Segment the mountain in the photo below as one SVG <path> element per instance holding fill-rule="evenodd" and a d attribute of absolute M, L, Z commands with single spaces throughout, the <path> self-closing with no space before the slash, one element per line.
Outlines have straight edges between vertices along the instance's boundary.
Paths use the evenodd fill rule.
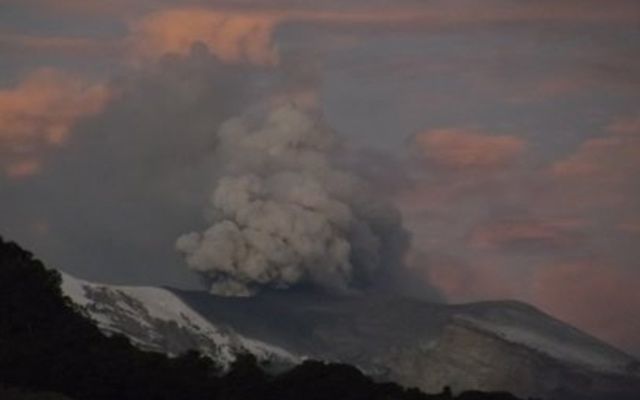
<path fill-rule="evenodd" d="M 0 236 L 0 400 L 140 400 L 204 400 L 208 399 L 249 400 L 519 400 L 509 393 L 467 392 L 454 396 L 448 391 L 430 395 L 392 383 L 378 383 L 350 365 L 307 360 L 280 373 L 268 373 L 258 366 L 255 357 L 248 355 L 238 356 L 223 372 L 209 358 L 192 351 L 171 357 L 157 352 L 145 351 L 133 346 L 125 336 L 116 333 L 114 324 L 122 322 L 117 318 L 108 318 L 111 325 L 105 336 L 82 308 L 61 291 L 62 276 L 56 271 L 47 269 L 41 262 L 12 242 L 5 242 Z M 166 296 L 160 296 L 156 290 L 145 290 L 147 303 L 131 302 L 127 305 L 140 314 L 163 312 L 150 318 L 161 319 L 186 313 L 181 323 L 193 322 L 194 315 Z M 66 289 L 85 292 L 85 284 L 76 282 L 75 286 L 67 283 Z"/>
<path fill-rule="evenodd" d="M 458 391 L 465 390 L 508 391 L 522 397 L 601 399 L 640 399 L 640 363 L 628 355 L 524 303 L 509 301 L 453 305 L 437 304 L 395 296 L 333 296 L 301 290 L 296 292 L 271 291 L 249 298 L 222 298 L 200 292 L 174 291 L 187 304 L 214 323 L 230 325 L 240 334 L 270 343 L 296 354 L 350 363 L 382 379 L 389 379 L 408 386 L 416 386 L 427 392 L 435 392 L 447 385 Z"/>
<path fill-rule="evenodd" d="M 145 287 L 111 286 L 92 283 L 62 273 L 62 290 L 84 312 L 97 323 L 100 329 L 108 335 L 123 334 L 141 349 L 160 352 L 173 356 L 178 355 L 190 350 L 196 350 L 208 356 L 225 369 L 235 360 L 237 355 L 246 353 L 254 355 L 260 362 L 273 368 L 291 366 L 303 360 L 282 349 L 257 340 L 253 340 L 239 335 L 231 328 L 222 324 L 214 325 L 185 304 L 177 295 L 163 288 Z"/>
<path fill-rule="evenodd" d="M 539 397 L 551 399 L 637 399 L 640 394 L 640 363 L 632 357 L 524 303 L 509 301 L 453 305 L 436 304 L 403 297 L 358 295 L 338 296 L 305 290 L 293 291 L 266 291 L 254 297 L 242 298 L 219 297 L 203 292 L 168 289 L 123 287 L 93 284 L 65 276 L 63 290 L 77 303 L 83 306 L 105 331 L 125 333 L 140 346 L 174 353 L 190 348 L 202 350 L 214 357 L 230 360 L 237 351 L 254 352 L 263 360 L 284 364 L 308 357 L 352 364 L 380 380 L 392 380 L 407 386 L 416 386 L 428 392 L 439 392 L 445 385 L 457 390 L 509 391 L 523 397 Z"/>

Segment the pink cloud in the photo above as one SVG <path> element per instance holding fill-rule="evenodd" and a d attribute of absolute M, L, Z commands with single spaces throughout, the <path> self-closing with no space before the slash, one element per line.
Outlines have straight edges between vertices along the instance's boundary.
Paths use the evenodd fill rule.
<path fill-rule="evenodd" d="M 40 168 L 38 160 L 39 153 L 43 148 L 60 146 L 67 140 L 75 123 L 82 118 L 100 111 L 109 97 L 107 89 L 101 85 L 88 83 L 67 74 L 51 69 L 41 69 L 29 75 L 15 87 L 0 90 L 0 166 L 9 177 L 23 177 L 37 172 Z"/>
<path fill-rule="evenodd" d="M 437 129 L 418 134 L 415 138 L 415 143 L 426 160 L 442 167 L 456 169 L 493 169 L 507 166 L 517 161 L 525 149 L 526 144 L 523 139 L 508 135 L 490 135 L 471 130 L 455 129 Z"/>
<path fill-rule="evenodd" d="M 41 166 L 39 161 L 31 159 L 26 159 L 24 160 L 20 160 L 13 163 L 7 165 L 5 172 L 8 177 L 14 179 L 18 179 L 36 174 L 40 170 Z"/>
<path fill-rule="evenodd" d="M 552 175 L 557 178 L 597 180 L 606 180 L 612 182 L 616 182 L 627 179 L 640 168 L 640 118 L 624 118 L 615 120 L 606 130 L 610 133 L 606 136 L 590 139 L 581 144 L 574 154 L 554 164 L 551 169 Z"/>
<path fill-rule="evenodd" d="M 279 53 L 273 36 L 277 28 L 286 23 L 314 23 L 326 25 L 380 25 L 393 24 L 431 17 L 431 13 L 420 15 L 405 9 L 394 9 L 383 12 L 365 9 L 355 10 L 329 11 L 280 6 L 277 2 L 263 7 L 255 7 L 251 10 L 240 7 L 214 8 L 192 7 L 176 7 L 152 12 L 135 21 L 131 25 L 132 34 L 129 40 L 134 57 L 140 58 L 157 57 L 167 53 L 186 54 L 194 43 L 201 42 L 207 45 L 212 52 L 224 62 L 233 63 L 248 63 L 267 66 L 273 66 L 279 63 Z"/>
<path fill-rule="evenodd" d="M 545 219 L 507 220 L 494 221 L 475 227 L 470 236 L 470 242 L 473 247 L 480 249 L 515 249 L 529 246 L 550 248 L 561 248 L 576 244 L 581 236 L 580 230 L 588 224 L 583 220 L 559 218 L 555 219 Z"/>
<path fill-rule="evenodd" d="M 117 54 L 120 50 L 119 42 L 115 40 L 98 39 L 85 37 L 45 36 L 18 34 L 0 33 L 0 46 L 4 52 L 23 53 L 27 50 L 40 54 L 45 53 L 52 53 L 58 55 L 85 55 L 89 54 L 96 55 L 106 55 Z"/>
<path fill-rule="evenodd" d="M 253 10 L 228 8 L 208 8 L 188 7 L 167 9 L 149 13 L 131 24 L 132 33 L 129 40 L 134 58 L 143 58 L 157 57 L 167 53 L 186 54 L 194 43 L 199 42 L 204 43 L 221 61 L 229 63 L 247 63 L 266 66 L 276 66 L 280 57 L 274 37 L 275 30 L 284 23 L 293 22 L 342 23 L 379 23 L 385 20 L 383 15 L 374 14 L 292 9 L 271 6 L 271 8 L 258 7 Z M 403 14 L 398 18 L 410 17 Z"/>
<path fill-rule="evenodd" d="M 577 209 L 623 209 L 637 206 L 640 194 L 637 189 L 637 171 L 640 171 L 640 125 L 636 119 L 618 119 L 607 128 L 608 135 L 586 140 L 570 155 L 554 163 L 547 172 L 550 179 L 550 186 L 543 200 L 550 206 Z"/>
<path fill-rule="evenodd" d="M 587 139 L 568 155 L 544 168 L 506 173 L 522 156 L 524 144 L 506 145 L 500 140 L 487 144 L 475 131 L 472 140 L 456 133 L 426 133 L 416 141 L 421 155 L 433 165 L 444 168 L 420 181 L 399 196 L 398 201 L 414 234 L 414 251 L 426 252 L 428 259 L 419 271 L 452 302 L 510 298 L 526 301 L 545 310 L 551 314 L 622 348 L 637 352 L 640 339 L 640 296 L 636 288 L 640 273 L 629 260 L 637 259 L 633 241 L 640 230 L 637 218 L 640 192 L 636 183 L 640 164 L 640 121 L 636 118 L 620 118 L 604 128 L 602 136 Z M 433 169 L 424 169 L 425 176 Z M 576 257 L 591 257 L 587 261 Z"/>
<path fill-rule="evenodd" d="M 273 31 L 283 16 L 272 12 L 262 12 L 248 13 L 187 8 L 162 11 L 150 14 L 133 24 L 133 34 L 131 41 L 135 55 L 139 57 L 152 57 L 168 53 L 186 54 L 194 42 L 202 42 L 207 45 L 213 53 L 223 61 L 232 63 L 245 62 L 262 65 L 273 65 L 278 63 L 278 54 L 272 39 Z"/>
<path fill-rule="evenodd" d="M 206 43 L 212 52 L 225 62 L 234 63 L 246 62 L 261 65 L 277 65 L 279 54 L 273 35 L 279 27 L 285 24 L 312 24 L 330 27 L 335 26 L 361 27 L 391 30 L 431 31 L 449 29 L 453 26 L 462 29 L 521 22 L 553 22 L 562 23 L 571 22 L 628 23 L 637 21 L 628 13 L 633 3 L 625 2 L 606 10 L 599 6 L 572 3 L 535 5 L 527 3 L 506 7 L 501 3 L 452 5 L 445 2 L 418 5 L 400 2 L 391 6 L 367 5 L 344 3 L 323 3 L 322 8 L 315 5 L 304 6 L 276 0 L 259 4 L 234 1 L 218 1 L 215 7 L 204 7 L 196 1 L 158 9 L 144 3 L 138 4 L 138 9 L 148 11 L 140 18 L 132 21 L 130 42 L 135 57 L 154 57 L 167 53 L 186 53 L 194 42 Z M 84 2 L 66 0 L 69 8 L 88 11 L 105 7 L 87 7 Z M 131 7 L 130 3 L 125 3 L 127 9 Z M 109 8 L 118 10 L 118 5 Z"/>
<path fill-rule="evenodd" d="M 599 181 L 607 181 L 611 183 L 616 183 L 626 179 L 633 171 L 637 171 L 640 164 L 640 138 L 616 136 L 602 138 L 590 139 L 583 143 L 576 152 L 567 158 L 554 164 L 551 171 L 553 176 L 560 179 L 587 180 L 592 182 Z"/>

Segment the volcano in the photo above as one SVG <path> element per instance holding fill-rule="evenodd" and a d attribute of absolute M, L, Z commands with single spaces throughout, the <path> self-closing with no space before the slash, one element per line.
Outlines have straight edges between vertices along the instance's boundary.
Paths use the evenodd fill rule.
<path fill-rule="evenodd" d="M 454 392 L 464 390 L 507 391 L 522 397 L 535 397 L 549 399 L 637 399 L 640 392 L 640 362 L 629 355 L 527 304 L 513 301 L 496 301 L 453 305 L 434 303 L 394 295 L 334 295 L 311 290 L 264 291 L 253 297 L 223 297 L 200 291 L 188 291 L 166 288 L 112 286 L 87 282 L 65 275 L 63 289 L 68 296 L 95 320 L 106 333 L 123 333 L 140 347 L 175 354 L 191 349 L 200 350 L 222 364 L 227 363 L 237 354 L 245 352 L 253 353 L 266 364 L 283 368 L 309 358 L 353 364 L 376 379 L 393 381 L 434 393 L 448 385 Z"/>

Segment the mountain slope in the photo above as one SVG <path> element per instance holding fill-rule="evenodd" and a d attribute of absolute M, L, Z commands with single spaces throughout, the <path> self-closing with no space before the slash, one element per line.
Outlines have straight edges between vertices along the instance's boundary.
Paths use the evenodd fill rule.
<path fill-rule="evenodd" d="M 111 286 L 88 283 L 65 275 L 63 289 L 76 303 L 84 307 L 105 332 L 125 333 L 140 347 L 176 354 L 189 349 L 197 349 L 226 364 L 239 352 L 252 352 L 262 359 L 278 363 L 293 363 L 306 357 L 353 364 L 381 380 L 393 380 L 408 386 L 416 386 L 428 392 L 438 392 L 446 385 L 456 390 L 509 391 L 523 397 L 542 397 L 552 399 L 637 399 L 640 392 L 640 364 L 632 357 L 526 304 L 510 301 L 452 305 L 434 304 L 406 298 L 389 296 L 334 296 L 306 291 L 271 291 L 249 298 L 220 297 L 201 292 L 153 288 Z"/>
<path fill-rule="evenodd" d="M 313 361 L 306 361 L 281 374 L 276 375 L 268 374 L 257 365 L 254 357 L 239 357 L 224 374 L 207 358 L 192 352 L 174 357 L 137 349 L 122 335 L 105 336 L 92 321 L 80 313 L 79 307 L 63 294 L 60 287 L 62 279 L 58 272 L 46 269 L 42 263 L 14 243 L 6 242 L 0 236 L 0 399 L 32 399 L 119 400 L 202 400 L 209 399 L 248 400 L 392 400 L 519 400 L 509 394 L 466 393 L 453 397 L 448 393 L 428 395 L 414 389 L 407 390 L 393 383 L 376 383 L 351 366 Z M 156 300 L 155 292 L 150 300 Z"/>
<path fill-rule="evenodd" d="M 117 333 L 127 335 L 134 344 L 143 349 L 175 355 L 181 354 L 189 350 L 198 350 L 226 368 L 239 354 L 248 353 L 255 355 L 260 361 L 293 365 L 301 360 L 284 350 L 237 335 L 232 329 L 214 325 L 189 307 L 183 301 L 170 291 L 163 288 L 114 286 L 96 284 L 77 279 L 67 274 L 63 274 L 62 290 L 96 322 L 103 332 L 110 334 Z"/>
<path fill-rule="evenodd" d="M 238 333 L 267 342 L 297 354 L 351 363 L 383 379 L 391 379 L 409 386 L 417 386 L 428 392 L 438 391 L 447 384 L 455 390 L 506 390 L 523 397 L 534 396 L 566 400 L 571 395 L 581 398 L 621 398 L 637 399 L 640 392 L 640 376 L 636 359 L 526 304 L 511 301 L 453 305 L 434 304 L 406 298 L 387 296 L 359 296 L 341 297 L 305 292 L 266 292 L 252 298 L 222 298 L 199 292 L 174 291 L 188 304 L 215 324 L 231 325 Z"/>

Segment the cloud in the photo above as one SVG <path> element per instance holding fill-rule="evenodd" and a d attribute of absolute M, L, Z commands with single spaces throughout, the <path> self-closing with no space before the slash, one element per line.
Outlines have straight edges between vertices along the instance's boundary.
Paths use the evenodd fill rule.
<path fill-rule="evenodd" d="M 471 233 L 470 238 L 471 246 L 478 249 L 493 250 L 514 250 L 537 251 L 548 249 L 560 249 L 575 245 L 581 241 L 583 229 L 588 225 L 585 221 L 574 219 L 549 219 L 504 220 L 492 221 L 483 225 L 476 226 Z"/>
<path fill-rule="evenodd" d="M 608 134 L 586 140 L 572 153 L 566 157 L 552 164 L 548 171 L 552 184 L 553 193 L 547 195 L 550 201 L 559 201 L 566 206 L 570 204 L 574 207 L 589 208 L 604 208 L 621 210 L 626 207 L 637 207 L 640 191 L 634 183 L 636 179 L 636 171 L 640 170 L 640 125 L 635 118 L 624 118 L 615 120 L 607 129 Z"/>
<path fill-rule="evenodd" d="M 109 92 L 105 86 L 88 82 L 71 75 L 52 69 L 40 69 L 28 75 L 14 87 L 0 90 L 0 165 L 10 177 L 21 177 L 35 173 L 39 169 L 38 160 L 41 152 L 53 147 L 58 147 L 67 141 L 72 129 L 78 121 L 101 111 L 109 98 Z"/>
<path fill-rule="evenodd" d="M 0 208 L 16 211 L 3 218 L 3 232 L 24 243 L 29 244 L 53 265 L 58 265 L 87 278 L 109 282 L 182 285 L 186 282 L 193 284 L 173 246 L 176 237 L 201 219 L 201 206 L 207 199 L 208 185 L 215 171 L 208 160 L 217 142 L 215 132 L 221 122 L 244 109 L 250 101 L 261 101 L 265 94 L 251 89 L 255 71 L 223 64 L 203 46 L 194 46 L 188 55 L 167 56 L 138 68 L 126 68 L 107 82 L 107 93 L 117 93 L 117 99 L 105 103 L 100 112 L 78 123 L 70 118 L 91 104 L 91 86 L 79 86 L 75 79 L 59 80 L 59 73 L 44 73 L 46 85 L 32 83 L 27 91 L 24 83 L 18 86 L 24 103 L 11 101 L 10 106 L 25 110 L 27 132 L 38 131 L 34 139 L 56 148 L 55 155 L 47 158 L 39 173 L 28 180 L 8 180 L 0 176 Z M 44 241 L 27 228 L 33 219 L 48 221 L 50 235 Z M 63 130 L 50 132 L 50 120 L 62 120 Z M 30 172 L 29 164 L 16 169 L 15 174 Z M 74 108 L 62 107 L 70 95 Z M 64 142 L 63 147 L 48 143 L 60 140 Z"/>
<path fill-rule="evenodd" d="M 336 150 L 334 133 L 315 115 L 289 104 L 255 114 L 249 113 L 224 123 L 218 133 L 218 146 L 214 155 L 220 176 L 213 190 L 208 207 L 208 226 L 204 231 L 188 233 L 177 239 L 176 247 L 183 253 L 190 268 L 198 272 L 211 283 L 211 292 L 221 295 L 248 295 L 263 287 L 282 288 L 306 284 L 340 292 L 367 287 L 381 276 L 383 269 L 404 268 L 403 258 L 408 246 L 408 235 L 402 226 L 399 213 L 370 190 L 362 179 L 351 172 L 340 168 L 331 159 Z"/>
<path fill-rule="evenodd" d="M 640 164 L 640 138 L 624 137 L 608 137 L 602 138 L 590 139 L 581 144 L 578 150 L 569 157 L 554 164 L 551 169 L 552 176 L 559 180 L 587 181 L 591 184 L 613 185 L 623 183 L 633 171 L 637 171 Z"/>
<path fill-rule="evenodd" d="M 113 282 L 180 285 L 195 282 L 174 246 L 176 238 L 185 232 L 207 230 L 201 214 L 220 175 L 229 173 L 226 167 L 238 167 L 243 162 L 258 162 L 270 152 L 258 147 L 252 157 L 234 157 L 238 152 L 226 152 L 234 138 L 227 138 L 224 146 L 216 133 L 221 123 L 235 115 L 241 115 L 252 104 L 272 104 L 271 94 L 280 91 L 279 80 L 265 80 L 264 69 L 223 63 L 203 45 L 194 45 L 187 55 L 167 55 L 142 67 L 131 67 L 109 81 L 108 91 L 118 94 L 117 101 L 109 101 L 100 113 L 73 127 L 69 133 L 72 138 L 47 163 L 38 176 L 27 182 L 11 182 L 11 190 L 0 191 L 0 207 L 19 210 L 2 221 L 6 233 L 25 243 L 38 243 L 34 248 L 53 264 L 90 279 Z M 375 209 L 385 201 L 376 198 L 372 201 L 359 186 L 350 188 L 331 188 L 344 193 L 353 209 L 348 234 L 351 245 L 349 261 L 354 266 L 350 282 L 363 282 L 367 280 L 365 265 L 375 268 L 400 262 L 408 241 L 404 231 L 394 232 L 384 227 L 399 226 L 399 215 Z M 291 196 L 302 201 L 315 201 L 312 181 L 306 183 L 310 186 L 289 184 Z M 274 134 L 273 147 L 283 150 L 307 142 L 278 137 L 279 133 L 297 133 L 285 130 Z M 264 178 L 265 186 L 284 196 L 287 180 Z M 33 219 L 47 221 L 49 229 L 45 241 L 30 228 Z M 269 175 L 270 168 L 277 169 L 275 163 L 265 162 L 257 172 L 258 176 Z M 303 160 L 290 157 L 292 174 L 305 172 L 296 168 Z M 379 279 L 388 286 L 396 277 L 391 273 Z M 334 157 L 333 150 L 324 156 L 328 162 Z M 285 206 L 295 201 L 286 202 L 287 196 L 279 199 Z"/>
<path fill-rule="evenodd" d="M 551 174 L 558 179 L 568 179 L 596 181 L 607 181 L 613 184 L 618 183 L 626 178 L 640 167 L 640 118 L 622 118 L 615 121 L 606 129 L 610 133 L 606 136 L 589 139 L 582 143 L 575 152 L 568 157 L 555 163 L 551 168 Z"/>
<path fill-rule="evenodd" d="M 21 48 L 50 52 L 76 53 L 86 51 L 96 54 L 120 54 L 127 43 L 134 59 L 155 58 L 167 53 L 186 54 L 194 42 L 204 42 L 221 60 L 231 63 L 248 63 L 271 66 L 278 64 L 281 56 L 275 33 L 285 25 L 320 26 L 331 31 L 347 29 L 352 35 L 365 34 L 373 30 L 390 32 L 405 31 L 437 32 L 452 29 L 482 29 L 517 23 L 570 23 L 574 22 L 623 23 L 632 19 L 629 2 L 623 1 L 607 10 L 589 5 L 547 3 L 543 6 L 514 3 L 507 7 L 500 2 L 480 5 L 474 2 L 464 2 L 453 6 L 443 2 L 423 4 L 407 1 L 391 4 L 364 5 L 359 2 L 325 3 L 321 6 L 287 1 L 270 1 L 259 4 L 221 1 L 212 6 L 205 6 L 202 1 L 167 2 L 162 5 L 146 0 L 109 2 L 105 4 L 77 1 L 26 0 L 19 2 L 9 2 L 7 6 L 29 13 L 46 9 L 51 13 L 68 19 L 101 17 L 100 23 L 109 20 L 114 26 L 129 22 L 129 38 L 99 39 L 79 35 L 63 36 L 42 36 L 26 33 L 0 35 L 0 46 L 18 55 Z"/>
<path fill-rule="evenodd" d="M 91 54 L 95 55 L 108 54 L 118 54 L 121 49 L 117 40 L 100 39 L 85 37 L 59 36 L 43 36 L 28 34 L 18 34 L 0 33 L 0 48 L 5 55 L 10 54 L 14 56 L 22 54 L 26 51 L 34 52 L 39 55 L 46 53 L 56 55 L 74 56 Z"/>
<path fill-rule="evenodd" d="M 439 0 L 426 3 L 422 1 L 408 0 L 366 2 L 358 0 L 326 0 L 320 4 L 312 2 L 295 0 L 264 0 L 258 4 L 251 0 L 216 0 L 214 6 L 220 9 L 243 10 L 251 9 L 266 10 L 285 10 L 297 13 L 320 13 L 324 10 L 333 11 L 332 15 L 339 15 L 341 11 L 351 14 L 365 14 L 359 19 L 372 19 L 366 15 L 377 13 L 390 15 L 392 21 L 399 15 L 411 15 L 422 14 L 423 19 L 427 16 L 437 17 L 456 23 L 465 21 L 472 22 L 474 15 L 476 21 L 489 21 L 524 22 L 528 21 L 599 22 L 636 22 L 640 8 L 634 0 L 612 0 L 615 6 L 603 8 L 598 0 L 565 0 L 561 1 L 541 0 L 534 3 L 525 3 L 514 0 L 467 0 L 445 1 Z M 107 3 L 89 2 L 81 0 L 4 0 L 8 6 L 36 7 L 53 11 L 72 13 L 82 15 L 111 13 L 117 15 L 133 9 L 149 10 L 158 7 L 158 3 L 151 0 L 114 0 Z M 201 7 L 209 2 L 202 0 L 169 0 L 162 3 L 169 7 Z"/>
<path fill-rule="evenodd" d="M 38 242 L 43 255 L 98 280 L 126 276 L 130 283 L 174 283 L 183 278 L 182 261 L 171 250 L 176 237 L 186 231 L 206 231 L 200 212 L 218 178 L 221 166 L 211 158 L 219 144 L 216 132 L 220 122 L 243 111 L 249 102 L 269 99 L 276 107 L 289 102 L 295 89 L 295 104 L 317 110 L 334 101 L 337 109 L 350 102 L 325 96 L 332 88 L 321 82 L 349 72 L 372 87 L 344 85 L 346 91 L 361 92 L 382 107 L 361 106 L 367 140 L 381 133 L 414 131 L 427 117 L 446 127 L 496 117 L 502 127 L 514 123 L 528 135 L 556 123 L 570 136 L 568 125 L 585 126 L 622 102 L 631 109 L 635 97 L 621 99 L 637 90 L 635 49 L 623 41 L 637 25 L 640 5 L 636 0 L 616 0 L 604 8 L 599 0 L 540 0 L 536 2 L 493 0 L 380 1 L 336 0 L 317 2 L 290 0 L 151 1 L 7 0 L 2 5 L 43 25 L 12 23 L 27 34 L 0 34 L 3 67 L 26 59 L 25 54 L 62 54 L 56 65 L 69 65 L 69 55 L 83 58 L 74 68 L 96 65 L 94 55 L 132 52 L 142 64 L 117 66 L 124 73 L 109 83 L 109 92 L 121 93 L 118 102 L 108 102 L 103 112 L 71 121 L 62 146 L 49 142 L 44 128 L 33 139 L 32 151 L 8 154 L 1 137 L 0 164 L 2 189 L 0 205 L 16 212 L 4 217 L 3 224 L 12 235 L 28 244 L 31 220 L 47 221 L 47 240 Z M 531 291 L 530 273 L 541 258 L 550 264 L 571 264 L 574 253 L 597 255 L 616 268 L 636 258 L 638 189 L 632 171 L 637 171 L 637 118 L 616 120 L 600 137 L 593 137 L 545 170 L 533 169 L 549 161 L 531 158 L 557 154 L 567 137 L 544 132 L 527 142 L 519 137 L 465 129 L 447 129 L 412 144 L 423 160 L 400 163 L 372 154 L 359 161 L 358 173 L 379 182 L 379 196 L 397 195 L 418 247 L 427 252 L 424 281 L 434 278 L 453 301 L 522 296 Z M 559 99 L 573 101 L 559 115 L 548 111 Z M 599 111 L 579 121 L 571 119 L 593 103 Z M 412 89 L 386 84 L 388 75 L 395 75 Z M 259 84 L 269 88 L 248 90 L 257 69 L 260 73 Z M 97 40 L 85 35 L 88 29 L 115 39 Z M 380 123 L 396 113 L 398 125 Z M 54 158 L 41 158 L 47 149 L 56 148 Z M 501 102 L 495 115 L 488 102 Z M 505 97 L 521 101 L 506 105 Z M 367 124 L 380 129 L 368 133 Z"/>
<path fill-rule="evenodd" d="M 81 16 L 109 13 L 108 14 L 120 15 L 124 12 L 132 7 L 139 7 L 145 4 L 149 4 L 149 0 L 114 0 L 107 2 L 98 2 L 78 0 L 5 0 L 2 5 L 23 7 L 27 9 L 47 10 L 45 11 L 61 14 L 69 14 Z"/>
<path fill-rule="evenodd" d="M 230 63 L 247 63 L 266 66 L 273 66 L 279 63 L 280 56 L 274 37 L 276 29 L 286 23 L 316 23 L 323 24 L 382 23 L 386 20 L 383 14 L 356 13 L 297 9 L 268 8 L 252 11 L 240 9 L 224 9 L 187 7 L 169 9 L 153 12 L 132 23 L 130 41 L 134 57 L 157 57 L 167 53 L 185 54 L 194 42 L 201 42 L 207 45 L 222 61 Z M 412 16 L 403 14 L 394 18 L 406 19 Z"/>
<path fill-rule="evenodd" d="M 440 157 L 424 152 L 428 145 L 418 147 L 419 153 L 427 162 L 398 199 L 415 240 L 413 249 L 427 254 L 421 262 L 410 264 L 453 302 L 501 298 L 513 298 L 529 302 L 583 329 L 632 352 L 640 352 L 640 327 L 630 321 L 640 311 L 640 301 L 632 284 L 640 279 L 636 266 L 640 189 L 634 172 L 640 170 L 640 124 L 636 117 L 613 118 L 602 127 L 600 135 L 586 138 L 571 151 L 550 162 L 536 161 L 533 151 L 522 164 L 523 150 L 516 146 L 498 156 L 476 163 L 471 151 L 443 151 Z M 504 152 L 485 151 L 480 153 L 499 154 Z M 482 144 L 471 148 L 482 149 Z"/>
<path fill-rule="evenodd" d="M 437 166 L 456 170 L 483 169 L 492 169 L 505 167 L 517 161 L 525 149 L 526 144 L 524 140 L 515 136 L 503 135 L 490 135 L 471 130 L 455 129 L 437 129 L 418 134 L 415 138 L 415 142 L 421 154 L 428 161 Z"/>
<path fill-rule="evenodd" d="M 278 54 L 272 39 L 273 30 L 282 17 L 273 13 L 246 13 L 200 9 L 173 9 L 149 14 L 133 24 L 131 41 L 135 57 L 156 57 L 166 53 L 186 54 L 195 42 L 203 42 L 221 61 L 233 63 L 246 62 L 259 65 L 275 65 L 278 61 Z"/>
<path fill-rule="evenodd" d="M 459 29 L 479 29 L 507 24 L 541 22 L 547 23 L 594 22 L 635 22 L 627 10 L 634 7 L 624 0 L 619 7 L 603 11 L 601 7 L 588 7 L 568 4 L 546 3 L 544 7 L 537 5 L 512 3 L 508 8 L 499 2 L 481 5 L 471 2 L 455 5 L 439 2 L 417 5 L 412 2 L 401 2 L 392 6 L 384 5 L 364 6 L 360 3 L 342 3 L 340 8 L 326 3 L 321 7 L 283 1 L 275 1 L 252 7 L 236 2 L 218 2 L 215 7 L 205 7 L 195 1 L 181 6 L 171 5 L 159 10 L 146 7 L 149 12 L 131 23 L 131 35 L 129 39 L 134 57 L 155 57 L 168 53 L 186 54 L 194 42 L 204 42 L 221 60 L 231 63 L 245 62 L 270 66 L 278 64 L 280 55 L 274 36 L 277 30 L 285 24 L 311 25 L 335 28 L 361 29 L 366 32 L 372 29 L 394 31 L 440 31 L 454 28 Z"/>
<path fill-rule="evenodd" d="M 27 160 L 16 161 L 15 163 L 8 165 L 5 171 L 6 175 L 10 178 L 17 179 L 29 176 L 36 174 L 40 170 L 41 166 L 39 161 L 31 159 L 25 159 Z"/>

